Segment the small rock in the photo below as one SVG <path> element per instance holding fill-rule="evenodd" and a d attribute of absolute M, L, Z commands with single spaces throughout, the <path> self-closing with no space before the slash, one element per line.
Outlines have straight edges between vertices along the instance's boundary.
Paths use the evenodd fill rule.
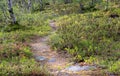
<path fill-rule="evenodd" d="M 38 61 L 44 61 L 48 59 L 42 56 L 38 56 L 34 58 Z"/>
<path fill-rule="evenodd" d="M 91 70 L 96 69 L 96 67 L 94 66 L 84 66 L 74 65 L 76 66 L 71 66 L 66 69 L 66 70 L 76 72 L 80 71 Z"/>

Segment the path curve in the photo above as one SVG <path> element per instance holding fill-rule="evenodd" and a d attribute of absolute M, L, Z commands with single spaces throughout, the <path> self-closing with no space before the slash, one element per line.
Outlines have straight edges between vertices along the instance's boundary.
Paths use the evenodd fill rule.
<path fill-rule="evenodd" d="M 51 49 L 49 45 L 48 44 L 49 39 L 50 35 L 42 37 L 37 37 L 33 39 L 33 41 L 30 45 L 33 51 L 34 56 L 36 60 L 43 64 L 48 66 L 48 70 L 51 71 L 49 72 L 55 76 L 101 76 L 98 71 L 85 71 L 75 72 L 67 71 L 66 68 L 71 65 L 72 67 L 73 63 L 68 61 L 70 60 L 63 55 L 64 54 L 59 54 L 59 53 Z M 50 25 L 55 31 L 56 28 L 55 23 L 56 22 L 52 21 L 51 20 Z"/>

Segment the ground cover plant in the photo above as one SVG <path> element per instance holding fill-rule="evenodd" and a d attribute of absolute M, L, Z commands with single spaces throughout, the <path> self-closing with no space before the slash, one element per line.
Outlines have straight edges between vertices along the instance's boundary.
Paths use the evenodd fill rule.
<path fill-rule="evenodd" d="M 108 69 L 109 71 L 113 73 L 117 73 L 117 75 L 120 71 L 119 63 L 120 53 L 119 54 L 120 50 L 120 24 L 119 22 L 120 18 L 111 18 L 110 15 L 112 12 L 111 13 L 101 11 L 97 11 L 95 12 L 82 14 L 78 14 L 66 15 L 61 17 L 57 20 L 57 24 L 59 28 L 58 29 L 56 33 L 52 36 L 51 37 L 51 43 L 53 47 L 59 51 L 66 51 L 72 55 L 75 62 L 85 62 L 93 64 L 96 64 L 105 65 L 104 67 Z"/>
<path fill-rule="evenodd" d="M 0 73 L 1 76 L 16 76 L 14 75 L 23 76 L 31 76 L 35 75 L 42 76 L 48 76 L 49 74 L 45 66 L 41 66 L 41 64 L 37 62 L 36 61 L 33 57 L 33 55 L 31 51 L 31 49 L 28 44 L 28 42 L 31 42 L 31 38 L 34 36 L 42 36 L 40 37 L 47 35 L 51 29 L 50 28 L 48 25 L 48 19 L 52 17 L 48 16 L 49 14 L 46 13 L 46 14 L 42 15 L 41 14 L 43 13 L 39 13 L 32 15 L 34 14 L 27 14 L 27 13 L 22 16 L 23 17 L 18 17 L 18 24 L 5 23 L 1 23 L 0 41 Z"/>
<path fill-rule="evenodd" d="M 0 76 L 50 76 L 50 74 L 47 68 L 49 68 L 47 66 L 43 66 L 38 62 L 34 59 L 31 47 L 29 45 L 30 42 L 32 42 L 33 38 L 37 36 L 42 37 L 48 35 L 50 35 L 50 41 L 49 46 L 50 44 L 51 48 L 56 50 L 59 52 L 64 52 L 72 56 L 72 57 L 69 59 L 75 63 L 79 63 L 84 62 L 91 65 L 95 65 L 98 67 L 102 68 L 103 72 L 118 75 L 120 74 L 120 4 L 119 6 L 120 1 L 118 0 L 5 0 L 1 0 L 0 3 Z M 49 26 L 50 22 L 54 22 L 56 26 L 57 26 L 56 31 L 51 34 L 52 28 Z"/>

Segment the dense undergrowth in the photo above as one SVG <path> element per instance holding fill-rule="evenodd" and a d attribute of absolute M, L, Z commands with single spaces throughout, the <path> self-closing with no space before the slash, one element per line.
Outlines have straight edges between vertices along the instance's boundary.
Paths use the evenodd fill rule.
<path fill-rule="evenodd" d="M 0 48 L 1 52 L 0 50 L 0 63 L 1 61 L 0 66 L 0 71 L 1 69 L 0 74 L 2 76 L 16 76 L 14 75 L 21 76 L 26 76 L 39 75 L 44 76 L 45 74 L 45 76 L 49 74 L 45 68 L 45 67 L 42 66 L 38 63 L 32 58 L 32 54 L 29 48 L 25 45 L 18 43 L 20 44 L 15 43 L 17 44 L 7 44 L 0 46 L 1 50 Z"/>
<path fill-rule="evenodd" d="M 45 66 L 41 66 L 41 64 L 37 62 L 36 61 L 33 57 L 31 50 L 32 49 L 28 46 L 28 42 L 30 42 L 32 37 L 35 36 L 44 36 L 48 34 L 51 29 L 50 28 L 48 25 L 48 21 L 47 20 L 51 18 L 50 14 L 39 12 L 41 13 L 27 14 L 22 15 L 22 17 L 18 17 L 18 24 L 9 24 L 9 23 L 5 25 L 6 24 L 1 23 L 0 27 L 1 32 L 0 33 L 0 76 L 32 76 L 48 76 L 49 74 Z"/>
<path fill-rule="evenodd" d="M 39 7 L 35 6 L 33 11 L 30 13 L 26 12 L 22 12 L 20 8 L 16 7 L 14 7 L 15 15 L 17 15 L 17 23 L 19 24 L 10 24 L 10 20 L 8 16 L 8 12 L 5 13 L 5 12 L 0 9 L 0 76 L 17 76 L 15 75 L 22 76 L 49 76 L 49 74 L 46 68 L 35 61 L 32 54 L 30 50 L 31 50 L 27 43 L 30 42 L 32 37 L 37 35 L 38 36 L 43 36 L 48 35 L 51 29 L 48 25 L 49 25 L 49 20 L 55 19 L 56 23 L 57 23 L 58 27 L 57 31 L 51 37 L 51 46 L 59 51 L 66 51 L 73 56 L 72 60 L 76 61 L 74 62 L 79 62 L 83 61 L 90 64 L 96 64 L 103 68 L 104 68 L 111 73 L 119 74 L 120 72 L 120 17 L 119 19 L 120 14 L 120 10 L 119 5 L 114 5 L 110 3 L 112 7 L 106 11 L 103 7 L 104 3 L 98 4 L 99 2 L 93 7 L 89 7 L 89 6 L 86 1 L 86 5 L 84 6 L 84 10 L 81 11 L 79 4 L 80 3 L 64 4 L 60 4 L 50 5 L 46 7 L 43 11 L 39 11 Z"/>
<path fill-rule="evenodd" d="M 57 19 L 56 20 L 58 27 L 57 32 L 53 35 L 51 37 L 51 45 L 56 49 L 59 51 L 66 51 L 73 56 L 72 60 L 76 61 L 74 62 L 79 62 L 83 61 L 87 63 L 100 65 L 102 67 L 108 69 L 108 71 L 112 73 L 119 74 L 120 72 L 120 34 L 120 18 L 118 17 L 120 14 L 120 9 L 112 9 L 108 11 L 97 11 L 89 13 L 79 14 L 72 14 L 63 16 Z M 111 17 L 111 15 L 117 15 L 117 17 Z"/>

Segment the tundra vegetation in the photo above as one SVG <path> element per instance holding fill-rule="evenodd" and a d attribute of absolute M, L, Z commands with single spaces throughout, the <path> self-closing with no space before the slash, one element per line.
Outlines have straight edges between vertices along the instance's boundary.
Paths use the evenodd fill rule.
<path fill-rule="evenodd" d="M 118 0 L 0 0 L 0 76 L 25 76 L 23 75 L 31 76 L 49 76 L 49 71 L 45 68 L 48 66 L 41 66 L 41 64 L 35 61 L 35 60 L 32 53 L 28 43 L 31 42 L 31 39 L 36 36 L 40 36 L 41 37 L 50 34 L 51 28 L 49 25 L 49 21 L 52 20 L 56 21 L 57 28 L 55 33 L 51 35 L 49 44 L 50 44 L 53 49 L 57 51 L 62 51 L 66 52 L 72 56 L 71 60 L 75 62 L 85 62 L 89 64 L 94 64 L 104 68 L 106 73 L 107 72 L 119 75 L 120 73 L 120 16 L 120 1 Z"/>

